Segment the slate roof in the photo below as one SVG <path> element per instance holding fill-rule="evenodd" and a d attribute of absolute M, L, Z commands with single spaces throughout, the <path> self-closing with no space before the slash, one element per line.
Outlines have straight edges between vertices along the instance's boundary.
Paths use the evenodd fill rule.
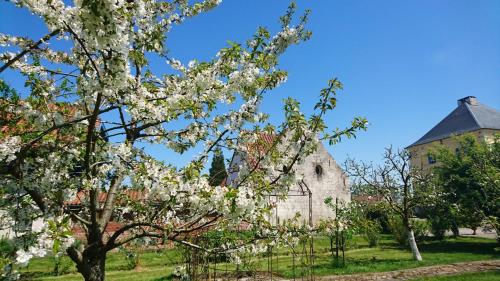
<path fill-rule="evenodd" d="M 491 129 L 500 130 L 500 111 L 480 103 L 479 103 L 475 97 L 471 96 L 458 100 L 458 107 L 454 110 L 421 138 L 409 146 L 410 147 L 431 142 L 456 135 L 481 129 Z"/>

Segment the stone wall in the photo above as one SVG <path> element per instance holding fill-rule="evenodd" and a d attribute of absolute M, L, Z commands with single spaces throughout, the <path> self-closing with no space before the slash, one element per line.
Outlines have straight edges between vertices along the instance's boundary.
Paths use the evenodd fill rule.
<path fill-rule="evenodd" d="M 348 179 L 340 167 L 322 144 L 320 142 L 317 151 L 307 157 L 304 162 L 294 167 L 295 171 L 303 175 L 304 181 L 311 191 L 311 200 L 312 222 L 314 225 L 323 218 L 333 217 L 334 213 L 323 201 L 328 197 L 337 198 L 346 202 L 350 202 L 351 197 Z M 273 202 L 277 202 L 277 206 L 272 215 L 271 221 L 275 223 L 282 220 L 294 217 L 297 212 L 301 214 L 301 218 L 305 224 L 309 224 L 309 216 L 310 202 L 307 188 L 302 188 L 298 185 L 290 190 L 289 197 L 285 201 L 279 200 L 274 196 L 269 199 Z M 303 193 L 301 189 L 305 189 Z"/>
<path fill-rule="evenodd" d="M 432 142 L 419 145 L 408 148 L 412 156 L 411 161 L 411 166 L 418 169 L 422 169 L 424 171 L 429 171 L 432 167 L 439 163 L 429 163 L 428 155 L 429 151 L 435 148 L 439 145 L 443 145 L 447 147 L 453 151 L 457 146 L 456 139 L 452 137 L 448 137 L 443 139 Z M 484 129 L 480 129 L 469 133 L 477 137 L 478 140 L 483 141 L 487 143 L 492 143 L 494 140 L 494 135 L 500 133 L 499 130 Z"/>

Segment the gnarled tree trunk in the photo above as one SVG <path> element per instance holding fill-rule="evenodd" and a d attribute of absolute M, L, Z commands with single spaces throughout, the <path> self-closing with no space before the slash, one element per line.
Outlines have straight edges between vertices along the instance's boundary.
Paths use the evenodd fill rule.
<path fill-rule="evenodd" d="M 96 243 L 91 246 L 82 251 L 78 249 L 73 246 L 68 248 L 67 251 L 68 255 L 75 263 L 78 271 L 86 281 L 105 281 L 105 266 L 106 254 L 107 252 L 103 244 Z"/>
<path fill-rule="evenodd" d="M 97 254 L 99 255 L 84 256 L 82 261 L 77 264 L 77 269 L 82 275 L 86 281 L 105 281 L 105 261 L 106 257 L 105 254 Z"/>

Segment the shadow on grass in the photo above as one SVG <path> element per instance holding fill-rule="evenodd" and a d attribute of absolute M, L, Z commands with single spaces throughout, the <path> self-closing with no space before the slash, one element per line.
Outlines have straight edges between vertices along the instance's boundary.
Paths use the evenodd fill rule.
<path fill-rule="evenodd" d="M 464 241 L 462 240 L 458 241 L 454 240 L 446 240 L 442 241 L 433 241 L 425 243 L 420 243 L 419 248 L 422 252 L 433 253 L 460 253 L 483 254 L 490 254 L 494 256 L 500 256 L 500 253 L 496 252 L 495 249 L 498 245 L 494 240 L 491 242 Z"/>
<path fill-rule="evenodd" d="M 169 276 L 166 276 L 154 279 L 151 281 L 170 281 L 174 280 L 172 275 L 167 275 Z"/>

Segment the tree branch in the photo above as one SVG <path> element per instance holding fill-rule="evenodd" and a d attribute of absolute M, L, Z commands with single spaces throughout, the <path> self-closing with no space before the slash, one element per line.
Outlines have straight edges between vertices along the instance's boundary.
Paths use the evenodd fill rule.
<path fill-rule="evenodd" d="M 58 34 L 61 30 L 57 29 L 46 35 L 36 42 L 31 45 L 26 49 L 22 51 L 17 55 L 6 63 L 0 67 L 0 73 L 1 73 L 18 60 L 22 58 L 25 55 L 35 49 L 40 45 L 51 38 L 52 37 Z"/>

